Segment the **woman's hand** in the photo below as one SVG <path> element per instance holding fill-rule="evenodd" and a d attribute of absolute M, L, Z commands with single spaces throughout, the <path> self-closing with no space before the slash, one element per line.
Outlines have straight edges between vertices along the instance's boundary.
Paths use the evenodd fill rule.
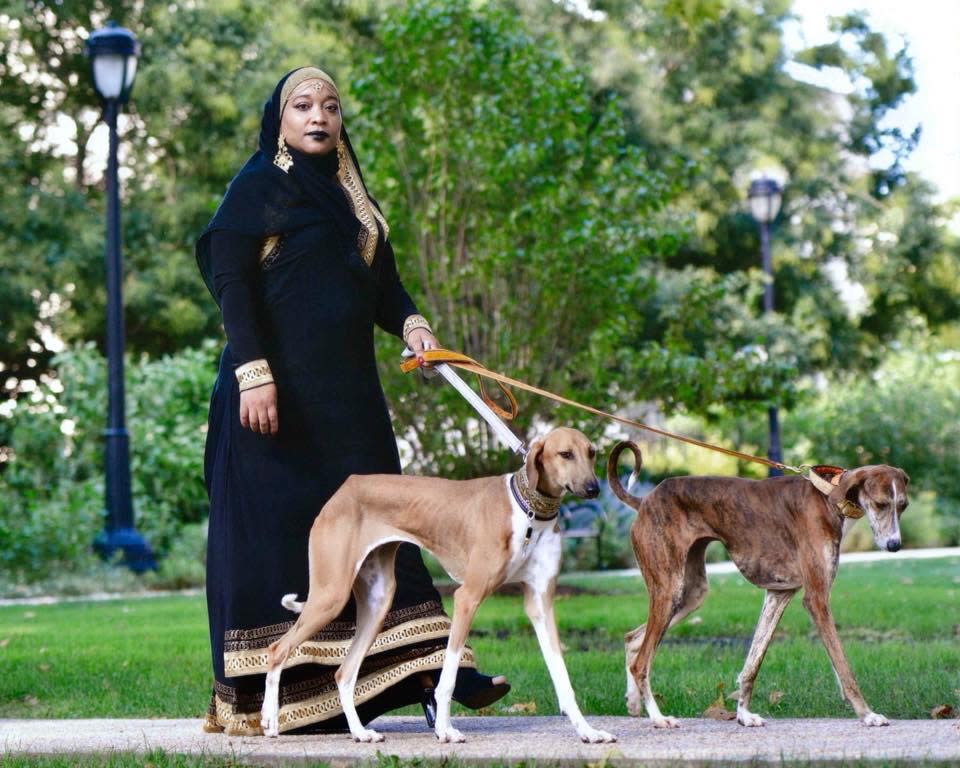
<path fill-rule="evenodd" d="M 440 343 L 436 337 L 425 328 L 414 328 L 407 337 L 407 345 L 421 363 L 423 362 L 423 353 L 429 349 L 439 349 Z"/>
<path fill-rule="evenodd" d="M 275 383 L 270 383 L 240 392 L 240 421 L 242 426 L 256 433 L 276 435 L 279 428 L 277 404 L 277 391 Z"/>
<path fill-rule="evenodd" d="M 417 328 L 409 332 L 407 339 L 407 344 L 411 351 L 415 353 L 420 364 L 424 365 L 423 351 L 440 348 L 441 346 L 433 334 L 427 328 Z"/>

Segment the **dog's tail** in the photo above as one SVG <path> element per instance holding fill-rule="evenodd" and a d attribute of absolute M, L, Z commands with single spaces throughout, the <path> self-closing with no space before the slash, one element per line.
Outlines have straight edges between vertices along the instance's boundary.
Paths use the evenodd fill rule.
<path fill-rule="evenodd" d="M 620 441 L 611 452 L 607 464 L 607 477 L 610 488 L 619 499 L 628 505 L 635 506 L 640 497 L 636 497 L 631 494 L 623 487 L 618 474 L 618 465 L 620 456 L 624 450 L 628 449 L 633 453 L 635 460 L 635 465 L 628 482 L 628 487 L 633 485 L 642 466 L 642 455 L 639 447 L 631 441 Z"/>
<path fill-rule="evenodd" d="M 284 595 L 281 601 L 282 606 L 288 610 L 298 614 L 302 612 L 305 602 L 300 602 L 296 601 L 297 593 L 290 593 L 285 595 Z"/>

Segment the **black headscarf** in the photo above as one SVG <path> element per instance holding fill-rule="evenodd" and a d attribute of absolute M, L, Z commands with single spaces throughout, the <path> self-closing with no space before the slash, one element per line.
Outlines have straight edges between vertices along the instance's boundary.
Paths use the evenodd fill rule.
<path fill-rule="evenodd" d="M 332 220 L 341 234 L 345 248 L 356 248 L 361 225 L 337 179 L 338 159 L 335 150 L 322 157 L 310 156 L 288 146 L 287 150 L 294 162 L 286 173 L 273 163 L 279 141 L 284 83 L 302 67 L 287 73 L 277 84 L 269 100 L 265 103 L 258 142 L 258 148 L 230 183 L 221 204 L 196 244 L 196 259 L 205 283 L 215 298 L 210 253 L 210 234 L 218 230 L 228 230 L 262 239 L 290 233 L 324 220 Z M 341 139 L 363 184 L 357 160 L 345 127 L 341 127 Z"/>

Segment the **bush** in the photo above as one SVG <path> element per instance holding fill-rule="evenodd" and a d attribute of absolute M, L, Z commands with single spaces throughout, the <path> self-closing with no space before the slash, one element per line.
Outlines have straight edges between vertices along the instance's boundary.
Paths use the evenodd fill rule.
<path fill-rule="evenodd" d="M 33 581 L 54 568 L 71 571 L 90 567 L 90 543 L 103 526 L 103 433 L 107 409 L 105 360 L 90 343 L 65 352 L 54 359 L 55 376 L 45 377 L 0 418 L 0 443 L 6 450 L 0 481 L 0 570 L 21 580 Z M 217 348 L 213 342 L 154 361 L 145 357 L 126 363 L 127 422 L 130 438 L 132 492 L 137 527 L 160 557 L 168 553 L 184 524 L 199 523 L 207 517 L 207 500 L 202 478 L 202 459 L 209 393 L 215 374 Z"/>

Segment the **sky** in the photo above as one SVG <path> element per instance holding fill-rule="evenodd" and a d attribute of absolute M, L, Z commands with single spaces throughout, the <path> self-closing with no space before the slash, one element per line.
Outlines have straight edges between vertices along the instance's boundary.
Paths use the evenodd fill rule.
<path fill-rule="evenodd" d="M 830 41 L 827 18 L 853 10 L 865 10 L 872 28 L 884 34 L 895 51 L 905 41 L 914 64 L 914 77 L 918 89 L 885 121 L 909 134 L 918 123 L 923 127 L 920 143 L 905 163 L 907 170 L 916 172 L 936 186 L 939 192 L 938 199 L 960 198 L 960 1 L 950 0 L 793 0 L 793 12 L 801 19 L 785 28 L 786 43 L 793 50 Z M 838 91 L 849 89 L 849 83 L 828 75 L 817 82 Z M 807 79 L 807 75 L 790 68 L 791 75 Z"/>

